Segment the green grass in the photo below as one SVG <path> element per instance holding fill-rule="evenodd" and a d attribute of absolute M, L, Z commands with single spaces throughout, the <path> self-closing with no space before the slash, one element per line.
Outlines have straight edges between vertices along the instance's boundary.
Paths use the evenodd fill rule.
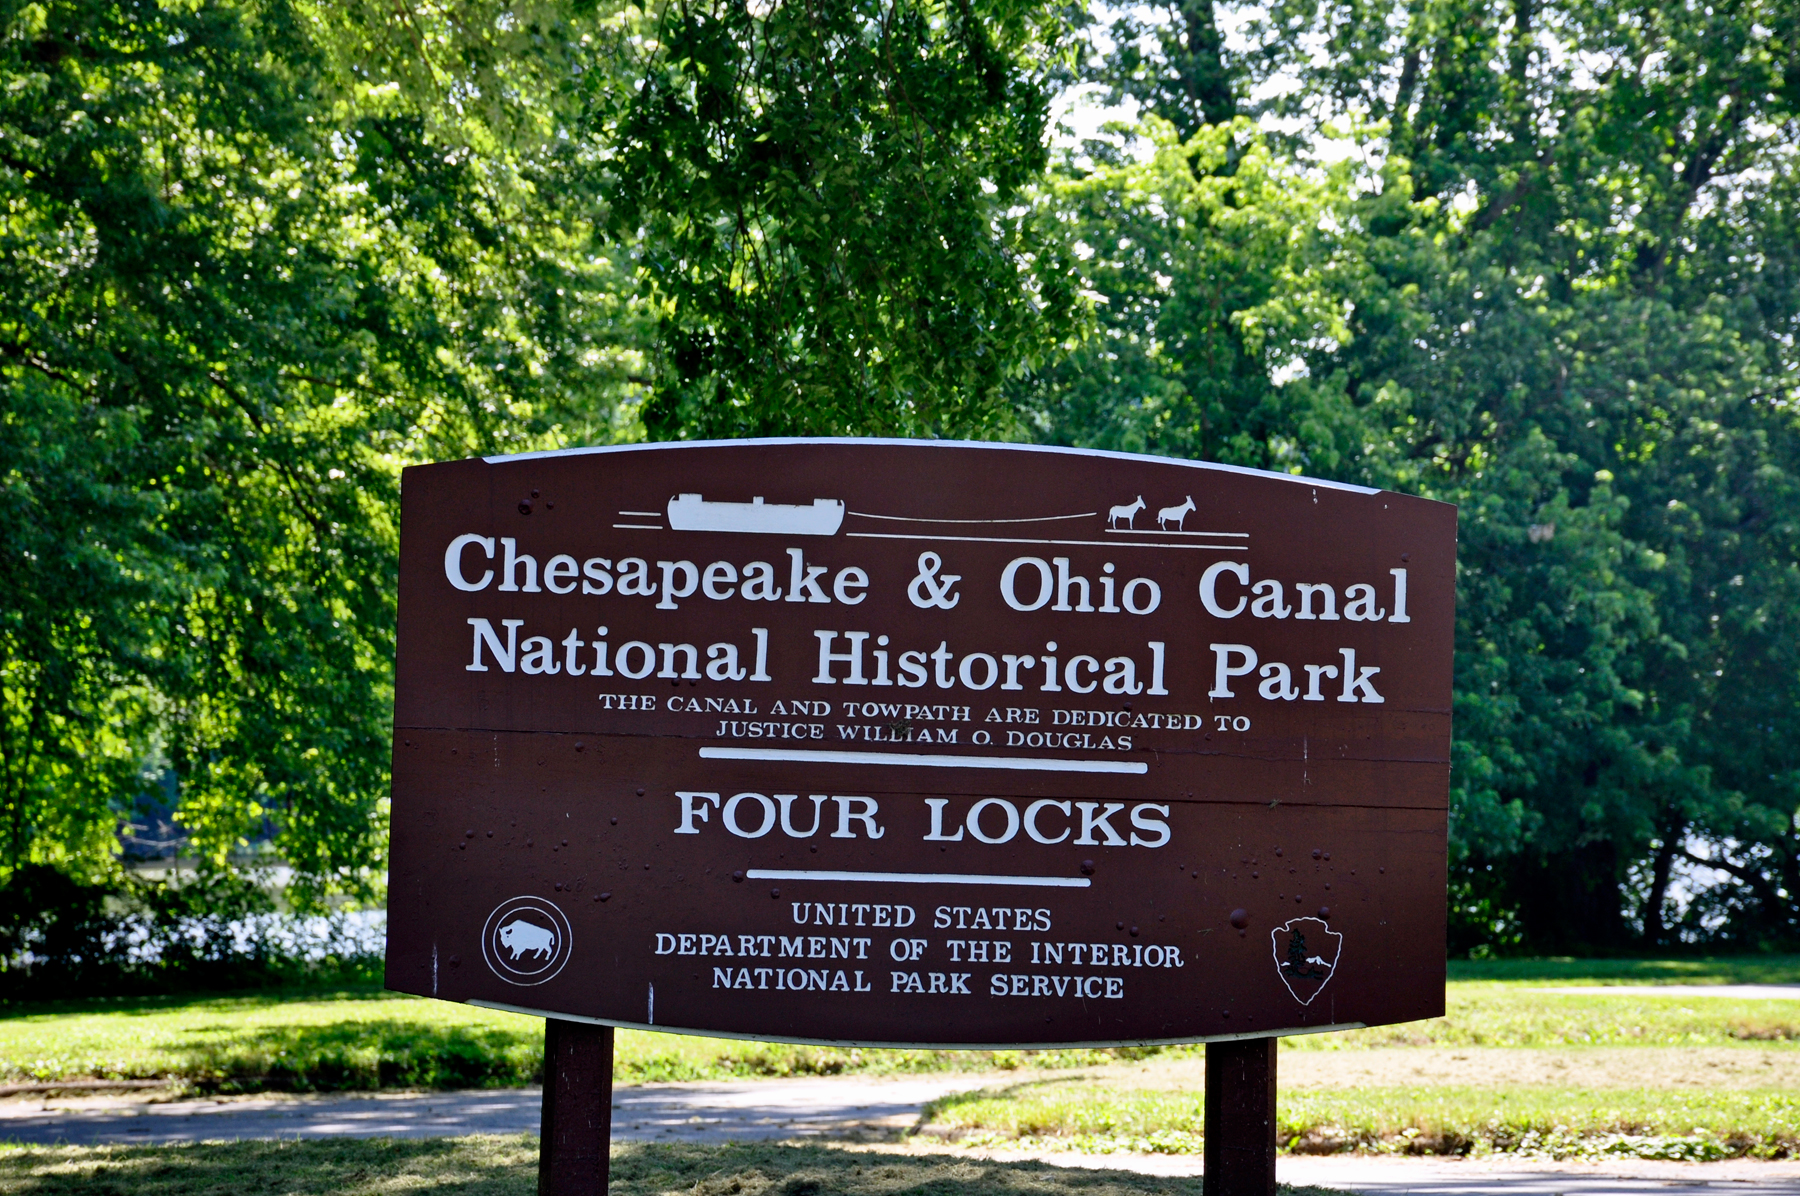
<path fill-rule="evenodd" d="M 1710 958 L 1685 958 L 1661 960 L 1549 958 L 1530 959 L 1450 960 L 1448 967 L 1451 981 L 1502 981 L 1559 984 L 1800 984 L 1800 955 L 1751 955 Z"/>
<path fill-rule="evenodd" d="M 541 1019 L 368 989 L 328 993 L 259 993 L 221 997 L 96 1000 L 22 1011 L 0 1018 L 0 1082 L 165 1078 L 223 1092 L 271 1089 L 302 1091 L 520 1086 L 541 1080 L 543 1023 Z M 797 1075 L 922 1072 L 1017 1066 L 1019 1052 L 908 1051 L 798 1046 L 626 1031 L 616 1036 L 615 1078 L 620 1083 Z M 1108 1052 L 1070 1051 L 1046 1059 L 1065 1066 L 1107 1061 Z"/>
<path fill-rule="evenodd" d="M 365 989 L 334 992 L 259 992 L 229 996 L 99 999 L 0 1011 L 0 1083 L 81 1079 L 167 1078 L 213 1091 L 517 1086 L 539 1080 L 543 1023 L 539 1019 Z M 1504 1047 L 1800 1045 L 1800 1002 L 1635 996 L 1626 982 L 1789 982 L 1800 980 L 1800 957 L 1754 957 L 1719 961 L 1496 961 L 1453 965 L 1445 1018 L 1374 1029 L 1286 1039 L 1289 1051 L 1341 1050 L 1384 1045 L 1500 1046 Z M 851 1073 L 861 1074 L 1081 1066 L 1124 1058 L 1194 1054 L 1198 1048 L 1137 1048 L 1118 1051 L 992 1052 L 870 1050 L 757 1043 L 623 1031 L 618 1035 L 615 1077 L 619 1083 Z M 1531 991 L 1545 983 L 1621 983 L 1618 995 L 1558 995 Z"/>
<path fill-rule="evenodd" d="M 364 1089 L 386 1086 L 454 1087 L 515 1086 L 533 1082 L 541 1070 L 541 1020 L 464 1006 L 354 991 L 299 995 L 268 992 L 213 998 L 159 998 L 80 1002 L 0 1018 L 0 1075 L 10 1082 L 87 1077 L 113 1079 L 176 1077 L 198 1085 L 226 1089 L 268 1087 L 302 1090 Z"/>
<path fill-rule="evenodd" d="M 1454 1155 L 1504 1153 L 1560 1158 L 1631 1157 L 1705 1160 L 1732 1157 L 1791 1158 L 1800 1153 L 1800 1094 L 1782 1090 L 1675 1093 L 1623 1089 L 1422 1087 L 1281 1091 L 1278 1106 L 1279 1137 L 1285 1149 L 1299 1153 L 1365 1152 Z M 1197 1092 L 1115 1090 L 1084 1082 L 1050 1081 L 943 1098 L 928 1108 L 923 1129 L 969 1145 L 1011 1145 L 1086 1152 L 1199 1153 L 1203 1146 L 1204 1096 Z"/>
<path fill-rule="evenodd" d="M 537 1140 L 526 1135 L 409 1141 L 250 1142 L 169 1147 L 0 1148 L 0 1192 L 10 1196 L 384 1196 L 428 1190 L 448 1196 L 529 1196 L 536 1191 Z M 1201 1194 L 1200 1178 L 1149 1177 L 1128 1172 L 1059 1168 L 1032 1162 L 992 1162 L 940 1156 L 900 1155 L 826 1148 L 741 1145 L 720 1147 L 631 1145 L 614 1148 L 610 1180 L 611 1196 L 656 1196 L 677 1191 L 695 1196 L 1191 1196 Z M 1282 1187 L 1283 1196 L 1333 1196 L 1326 1189 Z"/>
<path fill-rule="evenodd" d="M 1446 1017 L 1330 1034 L 1295 1036 L 1283 1041 L 1292 1050 L 1345 1050 L 1379 1046 L 1453 1046 L 1550 1047 L 1609 1046 L 1707 1046 L 1800 1044 L 1800 1001 L 1633 995 L 1631 987 L 1621 986 L 1617 995 L 1564 995 L 1532 991 L 1529 985 L 1491 981 L 1453 981 L 1447 986 Z"/>

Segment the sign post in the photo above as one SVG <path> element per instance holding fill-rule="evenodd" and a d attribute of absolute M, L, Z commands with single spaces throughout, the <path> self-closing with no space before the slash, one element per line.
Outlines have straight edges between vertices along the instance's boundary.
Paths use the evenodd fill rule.
<path fill-rule="evenodd" d="M 578 450 L 413 467 L 404 473 L 387 985 L 402 991 L 542 1015 L 547 1022 L 544 1192 L 604 1188 L 603 1081 L 614 1025 L 811 1043 L 982 1048 L 1208 1042 L 1208 1191 L 1265 1193 L 1273 1182 L 1274 1036 L 1435 1017 L 1443 1011 L 1445 867 L 1455 535 L 1453 507 L 1391 492 L 1186 461 L 1022 446 L 880 441 L 748 441 Z"/>
<path fill-rule="evenodd" d="M 1271 1196 L 1275 1192 L 1277 1049 L 1276 1037 L 1251 1038 L 1210 1042 L 1206 1045 L 1203 1177 L 1206 1196 Z"/>
<path fill-rule="evenodd" d="M 539 1196 L 604 1196 L 608 1186 L 614 1027 L 549 1018 L 545 1021 L 544 1088 L 541 1118 Z"/>

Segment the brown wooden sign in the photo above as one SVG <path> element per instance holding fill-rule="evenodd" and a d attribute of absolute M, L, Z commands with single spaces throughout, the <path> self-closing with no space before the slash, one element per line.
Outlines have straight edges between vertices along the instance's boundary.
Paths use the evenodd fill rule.
<path fill-rule="evenodd" d="M 1388 492 L 1170 459 L 1000 445 L 863 441 L 772 441 L 587 450 L 418 466 L 404 474 L 387 984 L 411 993 L 617 1025 L 800 1041 L 960 1046 L 1185 1041 L 1413 1020 L 1442 1013 L 1455 513 L 1450 506 Z"/>

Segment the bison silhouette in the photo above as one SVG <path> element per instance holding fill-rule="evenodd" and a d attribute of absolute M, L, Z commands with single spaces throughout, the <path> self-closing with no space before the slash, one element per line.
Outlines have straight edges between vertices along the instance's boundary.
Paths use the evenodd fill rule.
<path fill-rule="evenodd" d="M 554 930 L 542 927 L 521 919 L 516 919 L 499 929 L 498 934 L 501 943 L 511 954 L 512 961 L 516 962 L 525 955 L 532 955 L 547 960 L 554 954 L 556 947 L 556 936 Z"/>

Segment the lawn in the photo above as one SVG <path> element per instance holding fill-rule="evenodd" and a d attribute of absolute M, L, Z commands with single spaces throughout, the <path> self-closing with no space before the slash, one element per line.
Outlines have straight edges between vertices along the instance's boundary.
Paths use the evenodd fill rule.
<path fill-rule="evenodd" d="M 220 997 L 100 1000 L 25 1011 L 0 1018 L 0 1084 L 58 1080 L 165 1078 L 210 1091 L 325 1091 L 404 1087 L 433 1088 L 504 1087 L 537 1083 L 541 1079 L 543 1022 L 537 1018 L 368 990 L 321 993 L 266 993 Z M 990 1053 L 839 1049 L 625 1031 L 616 1036 L 615 1077 L 620 1083 L 863 1072 L 872 1074 L 985 1068 L 994 1064 Z M 1057 1056 L 1065 1064 L 1102 1061 L 1107 1053 L 1082 1051 Z"/>
<path fill-rule="evenodd" d="M 1284 1149 L 1300 1153 L 1509 1154 L 1576 1159 L 1615 1157 L 1704 1160 L 1734 1157 L 1791 1158 L 1800 1153 L 1800 1095 L 1791 1089 L 1673 1092 L 1619 1088 L 1430 1086 L 1426 1087 L 1281 1090 L 1278 1100 L 1279 1141 Z M 1003 1146 L 1097 1153 L 1199 1153 L 1203 1144 L 1204 1098 L 1200 1091 L 1148 1091 L 1054 1079 L 944 1098 L 928 1109 L 921 1132 L 971 1146 Z"/>
<path fill-rule="evenodd" d="M 1301 1152 L 1511 1153 L 1547 1157 L 1795 1157 L 1800 1142 L 1800 1001 L 1647 995 L 1642 984 L 1800 982 L 1800 957 L 1712 961 L 1509 961 L 1454 966 L 1443 1018 L 1393 1027 L 1287 1038 L 1282 1047 L 1280 1129 L 1284 1149 Z M 100 1078 L 167 1078 L 177 1087 L 215 1091 L 515 1086 L 539 1080 L 543 1023 L 539 1019 L 366 990 L 94 1001 L 0 1013 L 0 1083 Z M 614 1073 L 620 1083 L 797 1075 L 989 1070 L 994 1087 L 936 1103 L 919 1128 L 946 1145 L 1188 1153 L 1201 1149 L 1203 1051 L 1196 1047 L 1020 1052 L 899 1051 L 797 1046 L 620 1031 Z M 442 1147 L 393 1147 L 396 1168 L 428 1168 L 471 1151 L 470 1176 L 498 1168 L 473 1191 L 505 1191 L 510 1157 L 506 1139 Z M 98 1152 L 30 1166 L 98 1169 L 97 1176 L 155 1167 L 147 1155 Z M 200 1155 L 180 1183 L 209 1183 L 210 1169 L 265 1157 L 246 1145 L 242 1154 Z M 1605 994 L 1558 994 L 1546 986 L 1616 984 Z"/>
<path fill-rule="evenodd" d="M 209 1090 L 515 1086 L 538 1080 L 543 1026 L 539 1019 L 370 990 L 174 998 L 98 999 L 0 1012 L 0 1083 L 85 1079 L 165 1078 Z M 1800 1002 L 1633 995 L 1630 985 L 1646 983 L 1800 983 L 1800 956 L 1701 961 L 1508 961 L 1454 964 L 1444 1018 L 1398 1026 L 1285 1039 L 1284 1052 L 1341 1051 L 1377 1047 L 1630 1047 L 1800 1046 Z M 1075 1067 L 1123 1059 L 1194 1057 L 1198 1048 L 1143 1048 L 1118 1051 L 1012 1052 L 893 1051 L 769 1044 L 621 1031 L 614 1074 L 619 1083 L 818 1074 Z M 1621 984 L 1618 995 L 1559 995 L 1535 991 L 1546 984 Z"/>
<path fill-rule="evenodd" d="M 1509 981 L 1521 983 L 1561 985 L 1800 984 L 1800 955 L 1747 955 L 1710 958 L 1688 958 L 1659 960 L 1560 958 L 1450 960 L 1448 967 L 1451 981 Z"/>
<path fill-rule="evenodd" d="M 523 1136 L 394 1141 L 253 1142 L 158 1148 L 0 1148 L 0 1190 L 14 1196 L 376 1196 L 427 1190 L 457 1196 L 529 1196 L 536 1191 L 537 1139 Z M 721 1147 L 628 1145 L 613 1149 L 611 1196 L 657 1196 L 674 1191 L 697 1196 L 1049 1196 L 1201 1196 L 1200 1178 L 1149 1177 L 1126 1172 L 1060 1168 L 1032 1162 L 990 1161 L 927 1155 L 899 1155 L 816 1147 L 741 1145 Z M 1282 1187 L 1283 1196 L 1334 1196 L 1323 1189 Z"/>
<path fill-rule="evenodd" d="M 1535 983 L 1453 980 L 1447 985 L 1446 1016 L 1437 1019 L 1321 1035 L 1294 1036 L 1283 1041 L 1292 1050 L 1351 1050 L 1379 1046 L 1491 1046 L 1514 1047 L 1612 1046 L 1698 1046 L 1767 1043 L 1800 1044 L 1800 1000 L 1742 1000 L 1733 998 L 1636 995 L 1631 986 L 1619 985 L 1616 995 L 1573 995 L 1542 992 Z"/>

